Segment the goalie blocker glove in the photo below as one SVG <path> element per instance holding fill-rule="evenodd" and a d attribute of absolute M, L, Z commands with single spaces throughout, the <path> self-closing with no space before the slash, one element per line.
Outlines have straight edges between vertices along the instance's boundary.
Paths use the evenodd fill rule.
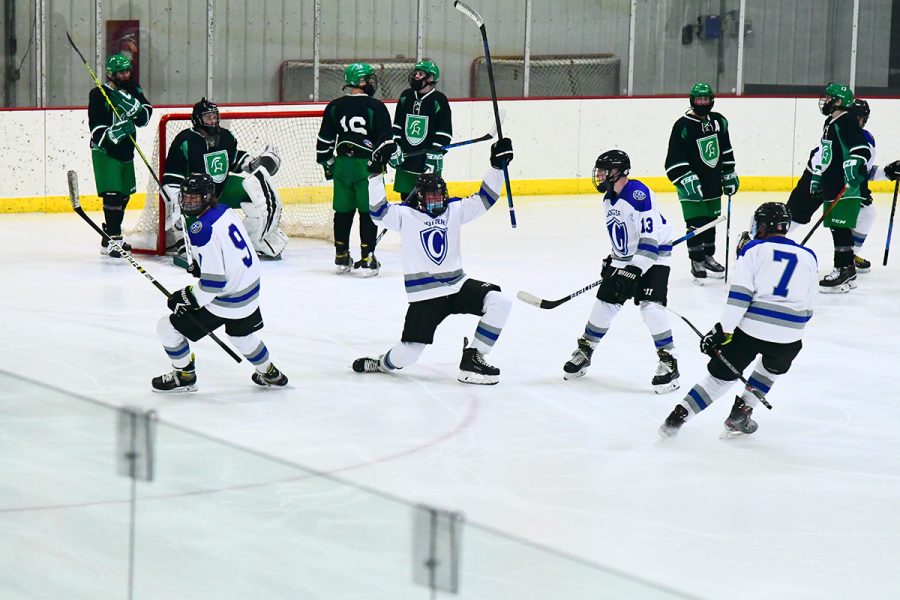
<path fill-rule="evenodd" d="M 493 168 L 500 169 L 512 162 L 514 156 L 512 144 L 510 138 L 503 138 L 491 145 L 490 163 Z"/>
<path fill-rule="evenodd" d="M 192 291 L 192 286 L 188 286 L 175 292 L 168 298 L 167 305 L 171 312 L 178 316 L 182 316 L 190 311 L 199 309 L 199 305 Z"/>

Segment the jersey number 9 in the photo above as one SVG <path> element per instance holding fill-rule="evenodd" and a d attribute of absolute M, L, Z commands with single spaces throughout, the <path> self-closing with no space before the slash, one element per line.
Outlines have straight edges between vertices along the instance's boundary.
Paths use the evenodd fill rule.
<path fill-rule="evenodd" d="M 235 247 L 239 250 L 246 251 L 247 256 L 241 258 L 246 267 L 250 267 L 253 261 L 252 252 L 243 238 L 236 225 L 232 224 L 228 228 L 229 235 Z"/>

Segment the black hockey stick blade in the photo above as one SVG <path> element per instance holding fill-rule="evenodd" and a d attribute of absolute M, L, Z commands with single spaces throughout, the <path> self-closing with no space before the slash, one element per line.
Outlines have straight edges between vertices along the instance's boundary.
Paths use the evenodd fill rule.
<path fill-rule="evenodd" d="M 75 51 L 79 56 L 83 63 L 88 64 L 84 56 L 79 49 L 72 38 L 68 30 L 67 29 L 66 35 L 70 44 Z"/>
<path fill-rule="evenodd" d="M 601 284 L 602 280 L 598 280 L 564 297 L 557 300 L 545 300 L 522 290 L 517 293 L 517 298 L 526 303 L 542 309 L 553 309 L 586 292 Z"/>
<path fill-rule="evenodd" d="M 459 0 L 455 0 L 453 6 L 462 13 L 475 22 L 478 27 L 482 27 L 485 23 L 479 13 L 465 3 Z"/>

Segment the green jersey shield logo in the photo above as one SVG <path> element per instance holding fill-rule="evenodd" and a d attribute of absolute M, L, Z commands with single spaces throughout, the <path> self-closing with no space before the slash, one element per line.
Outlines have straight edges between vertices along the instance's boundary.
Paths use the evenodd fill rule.
<path fill-rule="evenodd" d="M 820 155 L 821 164 L 820 173 L 826 171 L 833 159 L 833 154 L 832 141 L 824 138 L 821 142 L 821 157 Z"/>
<path fill-rule="evenodd" d="M 229 168 L 228 152 L 224 149 L 215 152 L 204 154 L 204 159 L 206 171 L 215 183 L 221 183 L 226 179 Z"/>
<path fill-rule="evenodd" d="M 720 152 L 718 139 L 716 134 L 704 137 L 697 140 L 697 143 L 702 161 L 711 168 L 713 168 L 719 163 Z"/>
<path fill-rule="evenodd" d="M 416 146 L 422 143 L 427 136 L 428 128 L 428 123 L 429 117 L 421 115 L 407 114 L 405 125 L 405 136 L 410 145 Z"/>

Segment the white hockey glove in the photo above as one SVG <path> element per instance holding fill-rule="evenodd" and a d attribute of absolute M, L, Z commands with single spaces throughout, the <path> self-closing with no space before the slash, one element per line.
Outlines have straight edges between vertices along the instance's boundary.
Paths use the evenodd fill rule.
<path fill-rule="evenodd" d="M 165 231 L 174 230 L 176 222 L 180 224 L 181 216 L 181 208 L 180 204 L 181 198 L 181 189 L 179 185 L 175 184 L 167 184 L 163 186 L 163 196 L 166 202 L 166 208 Z"/>
<path fill-rule="evenodd" d="M 254 171 L 260 166 L 266 169 L 270 176 L 274 176 L 280 168 L 281 160 L 277 153 L 277 149 L 271 145 L 267 145 L 261 154 L 251 161 L 248 172 Z"/>

